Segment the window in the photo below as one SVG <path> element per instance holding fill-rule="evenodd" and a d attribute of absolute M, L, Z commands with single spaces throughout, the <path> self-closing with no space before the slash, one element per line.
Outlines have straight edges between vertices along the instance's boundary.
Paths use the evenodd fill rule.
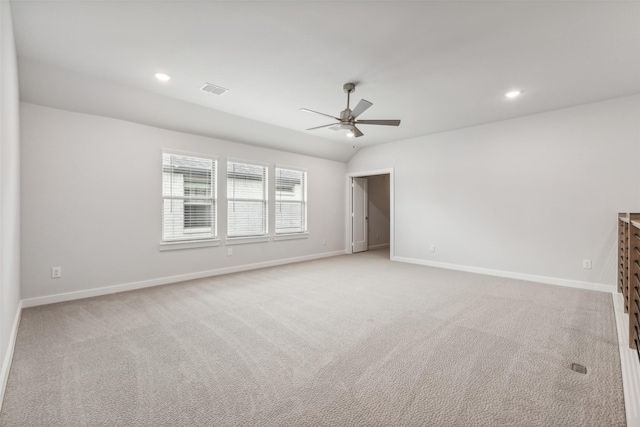
<path fill-rule="evenodd" d="M 162 165 L 163 177 L 163 228 L 162 241 L 167 242 L 212 239 L 216 237 L 216 188 L 215 184 L 216 170 L 216 162 L 213 158 L 196 157 L 164 152 Z"/>
<path fill-rule="evenodd" d="M 227 210 L 228 214 L 227 229 L 227 237 L 239 237 L 262 236 L 267 235 L 267 166 L 229 161 L 227 165 L 227 193 L 228 203 Z"/>
<path fill-rule="evenodd" d="M 307 173 L 303 171 L 282 168 L 276 167 L 275 171 L 276 177 L 276 212 L 275 216 L 276 220 L 275 234 L 301 233 L 307 230 L 306 222 L 307 202 L 306 185 Z"/>
<path fill-rule="evenodd" d="M 184 228 L 194 229 L 211 227 L 211 206 L 207 204 L 193 204 L 184 204 Z"/>

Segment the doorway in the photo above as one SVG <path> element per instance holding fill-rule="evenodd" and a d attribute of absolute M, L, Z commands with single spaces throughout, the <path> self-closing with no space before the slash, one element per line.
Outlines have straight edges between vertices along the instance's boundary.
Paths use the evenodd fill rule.
<path fill-rule="evenodd" d="M 347 219 L 348 223 L 347 252 L 352 254 L 377 249 L 389 248 L 390 259 L 394 256 L 393 228 L 394 206 L 393 199 L 393 169 L 386 169 L 348 174 L 347 178 L 348 190 L 348 205 Z"/>

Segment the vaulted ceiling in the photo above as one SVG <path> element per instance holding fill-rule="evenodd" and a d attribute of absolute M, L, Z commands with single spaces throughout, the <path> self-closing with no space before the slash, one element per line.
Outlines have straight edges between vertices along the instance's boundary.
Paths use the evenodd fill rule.
<path fill-rule="evenodd" d="M 343 161 L 348 160 L 357 148 L 640 93 L 640 2 L 605 1 L 459 2 L 385 1 L 15 1 L 11 3 L 19 61 L 21 99 L 29 102 L 113 117 L 171 129 Z M 343 83 L 357 83 L 351 107 L 362 98 L 374 103 L 360 119 L 402 119 L 400 127 L 361 125 L 364 136 L 356 139 L 326 128 L 310 131 L 304 129 L 332 122 L 329 118 L 299 111 L 303 107 L 336 116 L 347 106 Z M 220 97 L 199 90 L 207 82 L 230 90 Z M 518 99 L 508 100 L 503 94 L 514 88 L 524 91 Z M 172 79 L 163 83 L 153 77 L 156 72 L 167 73 Z"/>

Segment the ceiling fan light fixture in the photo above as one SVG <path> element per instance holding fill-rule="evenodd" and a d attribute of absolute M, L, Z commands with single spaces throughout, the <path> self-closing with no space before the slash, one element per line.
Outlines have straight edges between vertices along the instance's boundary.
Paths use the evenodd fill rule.
<path fill-rule="evenodd" d="M 353 138 L 355 136 L 353 132 L 354 131 L 349 130 L 346 134 L 347 137 L 349 138 Z"/>
<path fill-rule="evenodd" d="M 165 82 L 171 79 L 172 78 L 168 75 L 163 73 L 156 73 L 155 76 L 158 80 Z"/>

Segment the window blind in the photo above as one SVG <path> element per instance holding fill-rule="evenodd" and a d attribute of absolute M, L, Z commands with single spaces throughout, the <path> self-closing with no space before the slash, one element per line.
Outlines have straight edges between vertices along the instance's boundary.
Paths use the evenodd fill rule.
<path fill-rule="evenodd" d="M 163 227 L 162 240 L 166 242 L 210 239 L 216 237 L 216 189 L 215 182 L 216 161 L 213 159 L 174 154 L 164 152 L 163 156 L 162 167 L 163 184 L 162 189 L 163 204 L 162 221 Z"/>
<path fill-rule="evenodd" d="M 300 233 L 307 230 L 306 218 L 307 208 L 307 193 L 306 189 L 307 173 L 303 171 L 282 168 L 276 167 L 275 171 L 276 177 L 276 225 L 275 230 L 276 234 Z"/>
<path fill-rule="evenodd" d="M 229 161 L 227 165 L 227 193 L 228 203 L 227 210 L 228 214 L 227 229 L 227 237 L 238 237 L 263 236 L 267 234 L 267 167 L 259 165 Z"/>

